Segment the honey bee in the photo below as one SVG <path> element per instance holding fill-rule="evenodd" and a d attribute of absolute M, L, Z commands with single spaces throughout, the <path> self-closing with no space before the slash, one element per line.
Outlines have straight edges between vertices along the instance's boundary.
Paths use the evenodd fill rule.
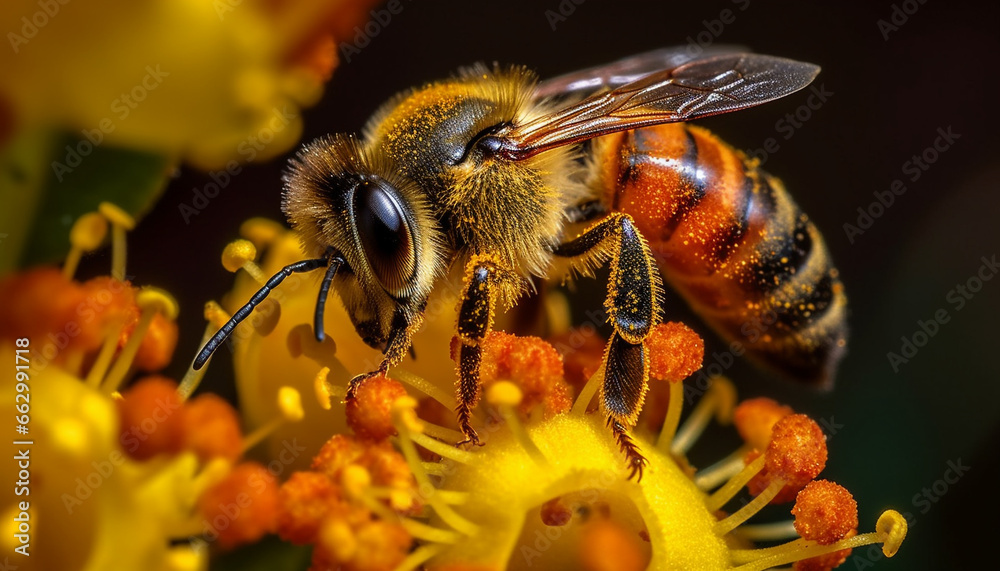
<path fill-rule="evenodd" d="M 661 319 L 662 276 L 724 339 L 741 341 L 750 356 L 809 382 L 828 383 L 845 344 L 846 299 L 820 234 L 776 179 L 760 170 L 755 161 L 686 121 L 747 108 L 793 93 L 809 84 L 820 70 L 815 65 L 764 55 L 718 50 L 693 58 L 682 48 L 667 48 L 541 82 L 527 68 L 478 65 L 390 99 L 368 122 L 361 138 L 333 134 L 304 145 L 284 178 L 283 211 L 313 257 L 283 268 L 205 345 L 193 364 L 199 369 L 239 323 L 289 274 L 324 269 L 315 312 L 315 337 L 323 340 L 323 310 L 331 286 L 336 289 L 361 339 L 384 353 L 379 368 L 351 379 L 346 398 L 351 399 L 365 379 L 388 373 L 407 353 L 433 287 L 454 264 L 465 264 L 458 313 L 457 419 L 466 443 L 480 444 L 470 416 L 480 397 L 481 342 L 491 329 L 497 305 L 510 308 L 536 278 L 552 278 L 554 263 L 585 275 L 606 262 L 611 270 L 605 305 L 613 331 L 603 360 L 600 404 L 635 477 L 647 463 L 630 438 L 647 390 L 648 365 L 643 341 Z"/>

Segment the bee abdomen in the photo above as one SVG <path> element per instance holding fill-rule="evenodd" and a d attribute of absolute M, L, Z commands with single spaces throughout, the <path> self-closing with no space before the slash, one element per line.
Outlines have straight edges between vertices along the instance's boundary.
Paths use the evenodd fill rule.
<path fill-rule="evenodd" d="M 796 379 L 815 384 L 828 384 L 846 345 L 846 298 L 820 232 L 793 201 L 779 180 L 760 170 L 755 163 L 703 129 L 682 124 L 668 124 L 622 134 L 610 142 L 602 171 L 609 193 L 605 198 L 611 208 L 631 214 L 647 239 L 667 282 L 735 349 L 746 350 L 753 358 Z"/>

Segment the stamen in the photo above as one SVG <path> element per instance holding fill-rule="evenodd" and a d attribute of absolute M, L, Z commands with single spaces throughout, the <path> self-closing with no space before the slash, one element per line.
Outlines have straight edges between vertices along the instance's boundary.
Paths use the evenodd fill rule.
<path fill-rule="evenodd" d="M 785 521 L 751 525 L 745 525 L 738 528 L 736 532 L 740 537 L 748 541 L 755 542 L 763 542 L 784 540 L 797 537 L 798 535 L 794 527 L 794 519 Z"/>
<path fill-rule="evenodd" d="M 329 367 L 322 367 L 315 377 L 314 384 L 315 395 L 321 407 L 325 410 L 332 410 L 332 399 L 335 397 L 339 400 L 346 397 L 346 388 L 338 385 L 334 385 L 329 381 L 328 376 L 330 371 Z"/>
<path fill-rule="evenodd" d="M 487 402 L 497 407 L 503 419 L 508 425 L 515 438 L 521 446 L 535 462 L 541 466 L 548 466 L 548 461 L 529 436 L 520 421 L 516 408 L 521 403 L 523 396 L 521 389 L 516 385 L 508 381 L 499 381 L 492 384 L 487 391 Z"/>
<path fill-rule="evenodd" d="M 775 479 L 770 482 L 767 488 L 752 500 L 734 513 L 716 523 L 713 528 L 714 533 L 720 537 L 728 533 L 743 523 L 758 512 L 774 498 L 781 490 L 785 484 L 783 480 L 779 479 Z"/>
<path fill-rule="evenodd" d="M 671 446 L 671 452 L 676 455 L 685 455 L 701 435 L 713 416 L 720 425 L 728 425 L 731 421 L 736 402 L 736 392 L 734 386 L 726 377 L 716 376 L 710 380 L 710 385 L 707 392 L 678 431 Z"/>
<path fill-rule="evenodd" d="M 107 235 L 108 225 L 107 221 L 100 213 L 92 212 L 83 215 L 77 219 L 70 231 L 70 240 L 71 248 L 63 267 L 63 276 L 68 280 L 72 279 L 83 254 L 97 249 Z"/>
<path fill-rule="evenodd" d="M 731 499 L 756 475 L 762 470 L 765 464 L 765 456 L 761 455 L 752 462 L 744 467 L 736 476 L 731 479 L 708 498 L 706 500 L 705 504 L 708 511 L 713 512 L 717 511 Z"/>
<path fill-rule="evenodd" d="M 125 278 L 127 251 L 126 232 L 134 229 L 135 221 L 133 217 L 117 206 L 109 202 L 103 202 L 98 205 L 98 210 L 112 225 L 112 265 L 111 276 L 124 282 Z"/>
<path fill-rule="evenodd" d="M 735 563 L 750 562 L 735 568 L 734 571 L 761 571 L 796 561 L 811 558 L 846 549 L 852 549 L 876 543 L 883 543 L 882 551 L 888 557 L 893 557 L 907 534 L 907 524 L 905 518 L 894 510 L 887 510 L 880 517 L 876 524 L 876 531 L 847 538 L 829 545 L 821 545 L 815 542 L 799 539 L 786 544 L 766 549 L 752 550 L 731 550 L 732 558 Z"/>
<path fill-rule="evenodd" d="M 117 390 L 128 372 L 134 360 L 144 336 L 156 314 L 161 312 L 170 320 L 176 319 L 179 309 L 177 302 L 167 292 L 154 288 L 144 288 L 136 295 L 136 303 L 142 311 L 139 321 L 131 333 L 125 345 L 101 386 L 109 393 Z"/>
<path fill-rule="evenodd" d="M 261 217 L 255 217 L 249 219 L 242 223 L 239 230 L 239 234 L 254 244 L 257 249 L 261 249 L 271 244 L 281 236 L 287 232 L 284 226 L 273 220 Z"/>
<path fill-rule="evenodd" d="M 204 309 L 204 317 L 209 322 L 198 346 L 203 347 L 219 328 L 227 322 L 230 317 L 215 301 L 208 301 Z M 196 371 L 191 363 L 178 388 L 178 392 L 182 400 L 187 400 L 200 384 L 207 369 L 206 365 Z M 211 355 L 204 365 L 211 363 Z"/>
<path fill-rule="evenodd" d="M 446 545 L 434 544 L 429 545 L 424 545 L 415 550 L 409 555 L 396 567 L 394 571 L 412 571 L 421 567 L 421 565 L 429 560 L 445 549 Z"/>
<path fill-rule="evenodd" d="M 234 240 L 226 246 L 222 255 L 222 264 L 229 272 L 235 272 L 242 268 L 248 272 L 255 281 L 262 285 L 268 281 L 268 277 L 255 262 L 257 254 L 257 250 L 253 243 L 248 240 Z"/>
<path fill-rule="evenodd" d="M 119 342 L 124 326 L 124 317 L 120 324 L 113 328 L 114 334 L 107 336 L 94 362 L 89 371 L 85 382 L 87 386 L 95 389 L 99 387 L 107 372 L 110 366 Z"/>
<path fill-rule="evenodd" d="M 683 381 L 670 382 L 669 400 L 668 407 L 660 433 L 655 445 L 661 452 L 667 452 L 671 444 L 674 440 L 678 427 L 683 406 Z"/>
<path fill-rule="evenodd" d="M 585 414 L 590 403 L 594 396 L 598 391 L 603 381 L 603 372 L 604 368 L 602 364 L 590 378 L 580 392 L 571 410 L 571 414 L 576 415 L 581 415 Z"/>
<path fill-rule="evenodd" d="M 347 496 L 359 502 L 385 521 L 398 521 L 406 531 L 415 537 L 433 543 L 453 544 L 458 542 L 462 537 L 459 533 L 434 527 L 405 517 L 392 511 L 371 493 L 371 481 L 369 472 L 363 467 L 355 465 L 350 465 L 344 468 L 341 477 L 341 482 Z"/>
<path fill-rule="evenodd" d="M 299 392 L 294 388 L 287 386 L 283 386 L 278 390 L 277 402 L 281 415 L 273 419 L 266 424 L 256 429 L 244 439 L 243 450 L 244 454 L 266 438 L 287 422 L 297 422 L 304 418 L 304 413 Z"/>
<path fill-rule="evenodd" d="M 411 433 L 412 429 L 420 427 L 415 418 L 416 400 L 411 397 L 407 396 L 396 400 L 392 407 L 393 419 L 399 435 L 399 446 L 418 484 L 418 489 L 428 492 L 425 499 L 446 524 L 464 535 L 471 535 L 477 532 L 479 527 L 458 514 L 435 493 L 436 489 L 428 478 L 414 444 L 416 440 L 415 436 L 423 436 L 426 440 L 440 443 L 418 433 Z M 461 452 L 472 457 L 470 453 L 451 448 L 452 451 Z"/>
<path fill-rule="evenodd" d="M 694 479 L 696 486 L 705 491 L 714 489 L 739 473 L 744 467 L 744 457 L 749 450 L 746 445 L 737 449 L 729 455 L 710 466 L 700 471 L 696 474 Z"/>
<path fill-rule="evenodd" d="M 411 386 L 435 400 L 449 409 L 453 409 L 457 406 L 454 396 L 447 392 L 440 389 L 435 385 L 405 369 L 397 368 L 393 370 L 394 378 L 402 382 Z"/>

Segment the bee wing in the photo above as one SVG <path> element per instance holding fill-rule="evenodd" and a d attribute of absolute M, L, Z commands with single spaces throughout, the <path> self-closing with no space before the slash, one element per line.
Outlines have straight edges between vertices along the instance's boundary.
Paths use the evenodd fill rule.
<path fill-rule="evenodd" d="M 673 68 L 650 73 L 605 93 L 599 93 L 557 111 L 509 128 L 503 135 L 504 154 L 514 160 L 526 158 L 549 149 L 620 131 L 664 123 L 684 121 L 738 110 L 768 102 L 802 89 L 814 79 L 820 68 L 812 64 L 758 54 L 731 54 L 690 61 Z"/>
<path fill-rule="evenodd" d="M 734 45 L 708 46 L 695 55 L 691 55 L 691 46 L 676 46 L 659 49 L 631 56 L 614 62 L 576 71 L 545 80 L 537 85 L 534 95 L 536 100 L 564 96 L 585 96 L 600 91 L 616 88 L 635 81 L 655 72 L 678 67 L 693 60 L 725 55 L 749 53 L 749 49 Z"/>

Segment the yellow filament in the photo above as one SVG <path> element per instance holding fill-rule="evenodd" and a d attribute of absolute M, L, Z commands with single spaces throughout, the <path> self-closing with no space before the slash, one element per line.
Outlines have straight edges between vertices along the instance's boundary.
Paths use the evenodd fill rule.
<path fill-rule="evenodd" d="M 114 328 L 115 333 L 106 338 L 98 355 L 88 374 L 86 381 L 87 386 L 94 388 L 99 387 L 106 374 L 118 345 L 124 323 Z"/>
<path fill-rule="evenodd" d="M 112 203 L 102 202 L 97 209 L 112 225 L 112 277 L 124 281 L 125 277 L 127 251 L 126 232 L 133 229 L 135 225 L 135 219 Z"/>
<path fill-rule="evenodd" d="M 469 464 L 476 461 L 476 457 L 474 453 L 462 450 L 420 433 L 411 433 L 410 436 L 413 442 L 442 457 L 465 464 Z"/>
<path fill-rule="evenodd" d="M 744 465 L 743 459 L 749 450 L 749 446 L 744 445 L 731 453 L 711 466 L 700 471 L 696 474 L 694 479 L 696 486 L 705 491 L 713 489 L 727 481 L 736 475 L 743 469 Z"/>
<path fill-rule="evenodd" d="M 423 545 L 414 551 L 409 555 L 396 567 L 394 571 L 412 571 L 420 568 L 422 564 L 429 560 L 445 549 L 443 545 Z"/>
<path fill-rule="evenodd" d="M 178 304 L 170 295 L 163 291 L 155 288 L 145 288 L 137 294 L 136 302 L 142 311 L 140 319 L 102 385 L 107 392 L 116 392 L 129 370 L 134 360 L 143 339 L 153 319 L 157 313 L 162 313 L 169 319 L 175 319 L 178 312 Z"/>
<path fill-rule="evenodd" d="M 737 511 L 724 519 L 715 524 L 713 530 L 717 535 L 722 536 L 728 533 L 743 523 L 758 512 L 774 498 L 780 491 L 784 485 L 784 481 L 777 479 L 769 483 L 768 487 L 752 500 Z"/>
<path fill-rule="evenodd" d="M 422 468 L 426 471 L 428 475 L 437 476 L 446 476 L 448 471 L 444 465 L 438 462 L 422 462 Z"/>
<path fill-rule="evenodd" d="M 603 380 L 603 362 L 602 365 L 591 377 L 587 382 L 575 401 L 570 414 L 579 415 L 584 415 L 591 401 L 598 390 Z"/>
<path fill-rule="evenodd" d="M 764 467 L 765 461 L 765 456 L 761 455 L 752 462 L 744 467 L 738 474 L 731 479 L 722 487 L 706 499 L 706 508 L 711 512 L 718 510 L 724 505 L 750 481 Z"/>
<path fill-rule="evenodd" d="M 502 418 L 507 424 L 512 434 L 521 446 L 525 450 L 535 463 L 541 466 L 548 466 L 548 461 L 530 438 L 521 422 L 515 407 L 521 403 L 523 396 L 521 389 L 514 383 L 507 381 L 499 381 L 490 386 L 486 396 L 489 403 L 497 406 Z"/>
<path fill-rule="evenodd" d="M 783 540 L 797 537 L 798 533 L 795 529 L 793 520 L 762 524 L 750 525 L 745 525 L 736 530 L 740 537 L 748 541 L 754 542 L 773 541 Z"/>
<path fill-rule="evenodd" d="M 405 421 L 404 417 L 412 413 L 417 402 L 409 396 L 398 399 L 393 406 L 393 418 L 394 424 L 399 434 L 399 446 L 418 484 L 420 490 L 430 490 L 429 496 L 423 498 L 430 505 L 446 524 L 464 535 L 471 535 L 477 532 L 478 527 L 457 513 L 439 496 L 423 468 L 423 464 L 414 444 L 416 436 L 422 436 L 428 440 L 437 442 L 421 434 L 411 433 L 410 423 Z"/>
<path fill-rule="evenodd" d="M 711 378 L 711 384 L 707 392 L 678 431 L 671 445 L 671 452 L 677 455 L 685 455 L 701 435 L 713 416 L 719 424 L 726 425 L 730 423 L 736 402 L 735 388 L 729 380 L 720 376 Z"/>
<path fill-rule="evenodd" d="M 287 422 L 297 422 L 304 418 L 304 413 L 299 392 L 292 387 L 281 386 L 277 395 L 277 404 L 281 414 L 255 430 L 243 440 L 242 454 L 250 450 Z"/>
<path fill-rule="evenodd" d="M 429 436 L 440 440 L 458 442 L 464 439 L 465 437 L 462 433 L 451 429 L 422 420 L 421 422 L 423 432 Z"/>
<path fill-rule="evenodd" d="M 203 367 L 199 370 L 193 370 L 193 360 L 177 389 L 178 394 L 182 401 L 186 401 L 197 388 L 202 380 L 208 367 Z M 214 325 L 209 322 L 204 333 L 199 346 L 204 346 L 212 336 L 216 329 Z"/>
<path fill-rule="evenodd" d="M 734 569 L 734 571 L 760 571 L 799 560 L 812 558 L 849 548 L 853 549 L 876 543 L 883 543 L 882 552 L 888 557 L 894 556 L 906 535 L 907 525 L 902 515 L 893 510 L 887 510 L 880 517 L 876 525 L 876 531 L 841 540 L 829 545 L 820 545 L 813 541 L 799 539 L 786 544 L 764 549 L 752 550 L 730 550 L 734 563 L 749 562 Z"/>
<path fill-rule="evenodd" d="M 656 442 L 656 447 L 664 453 L 668 452 L 670 446 L 674 439 L 679 423 L 680 417 L 683 407 L 683 398 L 684 394 L 682 382 L 671 382 L 670 387 L 668 408 L 660 434 Z"/>
<path fill-rule="evenodd" d="M 410 372 L 400 368 L 397 368 L 392 370 L 392 377 L 397 380 L 414 388 L 432 398 L 449 409 L 455 409 L 456 403 L 454 397 L 422 378 Z"/>

